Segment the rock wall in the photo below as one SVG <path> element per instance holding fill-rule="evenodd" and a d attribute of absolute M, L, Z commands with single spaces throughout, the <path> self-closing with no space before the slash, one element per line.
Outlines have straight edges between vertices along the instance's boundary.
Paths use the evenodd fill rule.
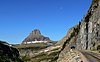
<path fill-rule="evenodd" d="M 80 23 L 78 24 L 69 30 L 67 35 L 61 40 L 56 44 L 59 45 L 59 44 L 63 46 L 62 49 L 63 50 L 68 44 L 69 46 L 70 47 L 74 45 L 77 49 L 97 49 L 97 46 L 100 45 L 100 0 L 93 0 L 92 4 L 89 9 L 87 13 L 83 18 L 81 21 L 82 22 L 78 22 Z M 73 39 L 74 37 L 74 41 Z"/>
<path fill-rule="evenodd" d="M 96 49 L 96 47 L 99 43 L 100 44 L 100 0 L 98 0 L 99 2 L 97 2 L 92 5 L 91 6 L 85 17 L 83 19 L 80 26 L 80 31 L 78 35 L 78 37 L 76 41 L 76 45 L 77 49 Z"/>
<path fill-rule="evenodd" d="M 70 50 L 72 46 L 75 46 L 76 49 L 81 50 L 87 50 L 85 49 L 90 50 L 98 50 L 98 46 L 100 46 L 100 0 L 93 0 L 93 1 L 87 13 L 83 18 L 79 24 L 78 24 L 69 30 L 66 36 L 55 45 L 62 45 L 62 48 L 59 54 L 59 56 L 57 62 L 66 62 L 67 61 L 68 62 L 67 55 Z M 71 61 L 69 62 L 73 62 L 75 61 Z"/>

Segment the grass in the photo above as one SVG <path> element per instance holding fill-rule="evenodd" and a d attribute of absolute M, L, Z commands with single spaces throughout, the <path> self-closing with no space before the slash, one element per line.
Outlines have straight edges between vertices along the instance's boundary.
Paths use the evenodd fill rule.
<path fill-rule="evenodd" d="M 56 59 L 57 61 L 59 51 L 57 51 L 54 50 L 58 50 L 56 49 L 55 49 L 49 52 L 43 52 L 33 57 L 29 58 L 29 56 L 27 55 L 22 57 L 23 60 L 27 62 L 27 61 L 38 62 L 45 61 L 49 61 L 50 59 L 50 62 L 56 62 Z M 56 51 L 55 52 L 51 52 L 54 51 Z M 48 53 L 49 53 L 49 54 L 48 55 Z"/>
<path fill-rule="evenodd" d="M 92 4 L 99 2 L 100 0 L 93 0 Z"/>
<path fill-rule="evenodd" d="M 57 53 L 59 52 L 54 52 L 48 55 L 47 53 L 42 53 L 32 58 L 33 61 L 35 62 L 39 62 L 45 60 L 48 60 L 46 61 L 51 60 L 51 62 L 56 62 L 57 57 L 58 59 Z"/>
<path fill-rule="evenodd" d="M 51 60 L 51 62 L 55 62 L 57 60 L 58 56 L 56 55 L 58 55 L 58 51 L 54 52 L 51 52 L 59 49 L 57 49 L 53 49 L 52 51 L 48 51 L 51 53 L 49 55 L 48 52 L 43 53 L 45 52 L 39 53 L 39 54 L 35 56 L 35 55 L 32 57 L 28 57 L 30 56 L 26 54 L 26 55 L 21 57 L 23 61 L 24 59 L 24 62 L 31 61 L 31 62 L 35 62 L 46 61 Z M 43 43 L 39 43 L 35 44 L 24 44 L 12 46 L 14 47 L 20 50 L 20 49 L 23 50 L 28 50 L 37 51 L 45 48 L 49 46 L 48 45 Z"/>
<path fill-rule="evenodd" d="M 27 56 L 23 56 L 21 57 L 23 61 L 30 61 L 31 59 Z"/>
<path fill-rule="evenodd" d="M 38 43 L 34 44 L 24 44 L 12 46 L 19 49 L 21 49 L 26 48 L 24 49 L 29 48 L 44 48 L 48 47 L 48 45 L 43 43 Z"/>

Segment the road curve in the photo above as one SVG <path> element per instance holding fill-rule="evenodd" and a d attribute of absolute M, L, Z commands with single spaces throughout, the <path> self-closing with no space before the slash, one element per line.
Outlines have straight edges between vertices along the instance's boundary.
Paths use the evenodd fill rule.
<path fill-rule="evenodd" d="M 100 62 L 100 54 L 94 53 L 92 52 L 80 51 L 82 55 L 86 58 L 85 61 L 88 62 Z M 83 61 L 84 62 L 84 58 Z"/>

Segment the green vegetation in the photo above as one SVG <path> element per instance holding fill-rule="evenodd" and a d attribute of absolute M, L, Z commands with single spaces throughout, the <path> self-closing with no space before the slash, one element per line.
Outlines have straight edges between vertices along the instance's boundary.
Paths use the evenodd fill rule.
<path fill-rule="evenodd" d="M 24 44 L 12 46 L 18 49 L 42 49 L 48 47 L 49 45 L 42 43 L 38 43 L 34 44 Z"/>
<path fill-rule="evenodd" d="M 71 34 L 70 38 L 72 38 L 78 34 L 79 32 L 79 27 L 75 28 L 72 29 L 74 29 L 72 33 Z M 78 26 L 79 26 L 79 25 L 78 24 Z"/>
<path fill-rule="evenodd" d="M 22 62 L 24 61 L 20 61 L 22 60 L 17 57 L 7 56 L 2 55 L 1 57 L 0 55 L 0 62 L 12 62 L 10 61 L 17 62 Z"/>
<path fill-rule="evenodd" d="M 47 52 L 40 52 L 39 54 L 39 51 L 50 46 L 50 45 L 43 43 L 38 43 L 34 44 L 26 44 L 16 45 L 12 46 L 18 49 L 18 50 L 23 52 L 26 51 L 27 51 L 25 56 L 21 56 L 21 59 L 25 62 L 31 61 L 32 62 L 36 62 L 44 61 L 48 62 L 46 61 L 55 62 L 57 60 L 58 56 L 58 49 L 60 48 L 56 48 Z M 33 53 L 34 52 L 38 53 L 35 55 L 35 54 L 32 56 L 31 56 L 27 53 L 30 53 L 31 51 Z"/>
<path fill-rule="evenodd" d="M 59 53 L 58 49 L 53 49 L 52 51 L 39 53 L 39 54 L 32 57 L 28 56 L 29 55 L 22 56 L 22 60 L 25 62 L 29 61 L 34 62 L 39 62 L 44 61 L 48 62 L 48 61 L 52 62 L 56 62 L 56 61 L 58 58 L 58 53 Z"/>
<path fill-rule="evenodd" d="M 94 48 L 92 48 L 91 51 L 98 51 Z"/>
<path fill-rule="evenodd" d="M 32 60 L 27 56 L 21 56 L 22 60 L 27 62 L 28 61 Z"/>
<path fill-rule="evenodd" d="M 47 61 L 50 60 L 50 62 L 56 62 L 57 58 L 58 58 L 57 54 L 59 53 L 57 52 L 53 52 L 49 54 L 47 53 L 42 53 L 32 58 L 32 61 L 37 62 L 43 61 Z"/>
<path fill-rule="evenodd" d="M 98 45 L 97 48 L 97 50 L 100 50 L 100 45 Z"/>
<path fill-rule="evenodd" d="M 19 57 L 19 53 L 17 49 L 15 48 L 10 47 L 1 43 L 0 44 L 0 62 L 22 62 L 20 58 Z"/>
<path fill-rule="evenodd" d="M 97 3 L 100 1 L 100 0 L 93 0 L 92 4 Z"/>

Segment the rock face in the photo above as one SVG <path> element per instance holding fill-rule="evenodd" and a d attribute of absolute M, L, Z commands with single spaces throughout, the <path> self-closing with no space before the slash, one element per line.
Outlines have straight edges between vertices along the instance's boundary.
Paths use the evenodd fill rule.
<path fill-rule="evenodd" d="M 79 49 L 98 49 L 96 48 L 100 43 L 100 0 L 93 0 L 93 2 L 85 17 L 83 19 L 80 25 L 80 30 L 78 34 L 78 36 L 76 42 L 76 47 Z"/>
<path fill-rule="evenodd" d="M 76 46 L 77 49 L 96 49 L 96 46 L 100 44 L 100 0 L 93 0 L 92 5 L 91 5 L 89 10 L 88 11 L 86 15 L 81 21 L 82 22 L 78 22 L 80 23 L 69 30 L 67 35 L 60 41 L 56 44 L 61 44 L 61 42 L 63 46 L 66 42 L 66 44 L 71 44 Z M 73 41 L 71 41 L 72 39 Z M 73 42 L 73 44 L 71 43 Z M 74 37 L 74 40 L 73 39 Z"/>
<path fill-rule="evenodd" d="M 61 51 L 60 52 L 59 57 L 57 61 L 58 62 L 63 62 L 63 60 L 68 61 L 66 60 L 69 58 L 67 58 L 66 57 L 67 53 L 71 50 L 70 49 L 71 46 L 75 46 L 76 49 L 81 50 L 98 50 L 98 48 L 100 45 L 100 0 L 93 0 L 92 4 L 89 9 L 87 13 L 83 18 L 79 24 L 78 24 L 69 30 L 67 35 L 61 40 L 57 43 L 57 45 L 61 45 L 62 47 Z M 62 58 L 66 58 L 67 59 L 65 60 L 65 59 Z"/>
<path fill-rule="evenodd" d="M 39 30 L 37 29 L 35 29 L 35 30 L 31 32 L 27 38 L 25 38 L 25 39 L 22 43 L 22 44 L 26 44 L 39 43 L 44 43 L 51 42 L 51 40 L 47 37 L 43 36 Z"/>
<path fill-rule="evenodd" d="M 69 51 L 63 55 L 63 56 L 60 60 L 60 58 L 56 61 L 59 62 L 81 62 L 82 60 L 82 58 L 79 52 L 72 50 Z"/>
<path fill-rule="evenodd" d="M 11 47 L 8 47 L 10 46 L 3 44 L 7 42 L 4 42 L 0 41 L 0 62 L 24 62 L 20 59 L 19 55 L 19 51 L 15 48 Z"/>

